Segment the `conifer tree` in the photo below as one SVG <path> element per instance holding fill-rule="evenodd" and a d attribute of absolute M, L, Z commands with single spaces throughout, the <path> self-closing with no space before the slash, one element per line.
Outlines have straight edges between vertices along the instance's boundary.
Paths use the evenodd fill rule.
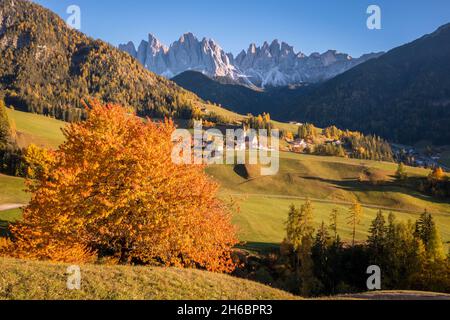
<path fill-rule="evenodd" d="M 318 290 L 320 285 L 317 279 L 314 274 L 314 264 L 311 253 L 312 248 L 313 244 L 313 233 L 303 236 L 302 246 L 300 248 L 298 253 L 300 262 L 299 275 L 301 282 L 300 293 L 304 296 L 309 296 Z"/>
<path fill-rule="evenodd" d="M 353 203 L 349 209 L 348 216 L 348 225 L 352 227 L 352 246 L 355 246 L 356 231 L 356 227 L 360 224 L 362 215 L 363 213 L 361 204 L 358 201 L 354 200 Z"/>
<path fill-rule="evenodd" d="M 421 240 L 414 236 L 415 226 L 410 220 L 407 224 L 401 223 L 397 225 L 396 232 L 396 238 L 394 241 L 390 241 L 387 251 L 392 262 L 387 270 L 390 280 L 392 288 L 400 287 L 405 288 L 412 288 L 413 278 L 422 273 L 425 263 L 425 248 Z"/>
<path fill-rule="evenodd" d="M 301 283 L 300 292 L 306 296 L 312 293 L 318 285 L 317 280 L 314 275 L 313 263 L 311 255 L 311 251 L 314 239 L 313 214 L 313 208 L 312 203 L 308 198 L 305 203 L 299 209 L 292 205 L 289 212 L 286 228 L 287 234 L 287 240 L 293 247 L 296 259 L 295 260 L 295 268 Z"/>
<path fill-rule="evenodd" d="M 301 207 L 304 218 L 303 217 L 304 229 L 305 235 L 312 235 L 314 231 L 313 223 L 314 217 L 314 209 L 312 203 L 309 199 L 306 199 L 306 200 L 303 206 Z"/>
<path fill-rule="evenodd" d="M 307 125 L 300 125 L 298 131 L 298 135 L 300 139 L 306 139 L 308 136 L 308 132 L 306 126 Z"/>
<path fill-rule="evenodd" d="M 398 180 L 402 181 L 407 179 L 408 175 L 405 168 L 404 164 L 401 161 L 398 165 L 398 167 L 395 175 Z"/>
<path fill-rule="evenodd" d="M 313 209 L 311 201 L 307 199 L 304 205 L 299 208 L 295 207 L 295 205 L 291 205 L 286 226 L 287 235 L 287 239 L 293 246 L 294 250 L 298 251 L 299 247 L 300 248 L 305 237 L 312 237 L 314 231 L 313 222 Z"/>
<path fill-rule="evenodd" d="M 3 98 L 0 94 L 0 150 L 2 150 L 6 148 L 9 142 L 10 138 L 10 127 L 8 117 L 6 111 L 6 109 Z"/>
<path fill-rule="evenodd" d="M 432 260 L 445 260 L 445 253 L 439 231 L 435 223 L 432 215 L 425 210 L 416 223 L 415 234 L 423 243 L 425 247 L 428 257 Z"/>
<path fill-rule="evenodd" d="M 331 238 L 328 232 L 328 229 L 323 221 L 316 234 L 315 240 L 311 250 L 311 253 L 314 265 L 314 275 L 322 285 L 328 284 L 330 282 L 329 277 L 330 272 L 332 268 L 329 263 L 328 253 L 331 242 Z"/>
<path fill-rule="evenodd" d="M 294 250 L 297 250 L 301 244 L 301 219 L 302 219 L 300 210 L 293 204 L 290 207 L 286 224 L 287 240 L 293 247 Z"/>
<path fill-rule="evenodd" d="M 315 239 L 312 250 L 317 256 L 319 256 L 325 260 L 326 251 L 331 239 L 330 237 L 327 229 L 324 222 L 323 221 L 321 225 L 317 231 Z"/>
<path fill-rule="evenodd" d="M 338 231 L 337 233 L 338 228 L 339 216 L 339 210 L 335 208 L 333 208 L 331 213 L 330 216 L 330 228 L 333 233 L 334 239 L 335 240 L 336 240 L 338 236 Z"/>
<path fill-rule="evenodd" d="M 376 217 L 372 222 L 371 226 L 369 230 L 369 235 L 367 243 L 369 252 L 371 256 L 370 259 L 375 263 L 381 263 L 383 259 L 383 256 L 386 243 L 386 237 L 387 233 L 386 222 L 383 214 L 381 210 L 379 210 Z"/>

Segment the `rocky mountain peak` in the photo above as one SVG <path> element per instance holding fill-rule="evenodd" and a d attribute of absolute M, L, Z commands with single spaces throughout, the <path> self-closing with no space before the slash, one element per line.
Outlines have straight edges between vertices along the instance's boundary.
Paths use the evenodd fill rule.
<path fill-rule="evenodd" d="M 284 56 L 295 55 L 294 48 L 294 47 L 284 42 L 282 42 L 281 45 L 281 52 Z"/>
<path fill-rule="evenodd" d="M 252 45 L 251 43 L 248 50 L 248 54 L 255 54 L 257 53 L 257 49 L 256 44 L 252 43 Z"/>
<path fill-rule="evenodd" d="M 193 33 L 189 32 L 187 32 L 182 35 L 179 40 L 180 43 L 193 43 L 198 42 L 198 40 Z"/>
<path fill-rule="evenodd" d="M 154 35 L 150 33 L 148 36 L 148 43 L 150 48 L 155 52 L 157 52 L 161 50 L 166 51 L 168 50 L 168 47 L 162 44 Z"/>
<path fill-rule="evenodd" d="M 228 77 L 232 79 L 238 79 L 240 75 L 232 63 L 234 59 L 232 55 L 225 53 L 221 47 L 212 39 L 204 38 L 200 41 L 193 33 L 189 32 L 182 35 L 179 40 L 174 42 L 168 47 L 162 44 L 154 35 L 150 34 L 148 41 L 142 41 L 137 53 L 136 57 L 145 67 L 154 72 L 169 78 L 173 77 L 187 70 L 199 71 L 211 77 Z M 134 56 L 131 45 L 120 45 L 119 48 Z"/>
<path fill-rule="evenodd" d="M 135 59 L 137 55 L 137 51 L 133 42 L 131 41 L 127 42 L 129 43 L 123 45 L 119 45 L 119 49 L 123 51 L 127 52 L 132 56 L 133 56 Z"/>

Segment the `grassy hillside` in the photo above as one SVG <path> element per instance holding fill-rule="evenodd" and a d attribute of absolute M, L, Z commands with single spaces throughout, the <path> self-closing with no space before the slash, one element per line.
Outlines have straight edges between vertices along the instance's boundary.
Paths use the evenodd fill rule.
<path fill-rule="evenodd" d="M 295 299 L 291 294 L 253 282 L 224 275 L 195 270 L 185 270 L 166 268 L 138 267 L 104 266 L 87 265 L 81 267 L 81 290 L 68 290 L 66 286 L 67 278 L 67 265 L 7 259 L 0 258 L 0 300 L 5 299 L 78 299 L 113 300 L 117 299 L 134 300 L 207 300 L 211 299 L 238 300 L 278 300 Z"/>
<path fill-rule="evenodd" d="M 393 177 L 398 166 L 394 163 L 370 161 L 332 157 L 315 156 L 281 152 L 280 169 L 278 174 L 274 176 L 258 177 L 251 179 L 246 179 L 235 172 L 233 166 L 210 166 L 207 171 L 214 177 L 221 182 L 224 193 L 233 194 L 255 194 L 284 196 L 307 197 L 335 202 L 350 202 L 355 199 L 365 204 L 404 210 L 421 212 L 426 208 L 433 212 L 450 212 L 450 203 L 439 201 L 415 191 L 413 187 L 397 183 Z M 384 180 L 377 185 L 359 181 L 360 174 L 367 168 L 375 172 Z M 430 171 L 425 169 L 408 167 L 407 171 L 410 177 L 425 177 Z"/>
<path fill-rule="evenodd" d="M 61 130 L 67 123 L 53 118 L 31 113 L 19 111 L 7 108 L 7 114 L 11 124 L 15 128 L 16 134 L 16 140 L 20 147 L 26 147 L 32 143 L 41 147 L 56 149 L 65 140 Z M 245 119 L 245 116 L 233 112 L 215 105 L 207 105 L 207 109 L 211 112 L 230 120 L 239 122 Z M 274 121 L 272 121 L 275 127 L 279 129 L 294 132 L 298 132 L 298 126 L 291 124 Z M 187 122 L 186 120 L 176 120 L 175 122 L 181 127 L 185 127 Z M 283 141 L 279 143 L 283 145 Z"/>
<path fill-rule="evenodd" d="M 280 243 L 285 235 L 284 223 L 287 218 L 288 209 L 291 204 L 302 205 L 308 196 L 313 202 L 315 209 L 315 223 L 327 222 L 332 208 L 339 208 L 341 215 L 341 221 L 339 231 L 344 240 L 350 240 L 350 229 L 346 224 L 346 215 L 351 201 L 355 199 L 364 204 L 364 214 L 362 222 L 357 231 L 357 239 L 362 240 L 366 239 L 370 223 L 380 208 L 387 214 L 392 210 L 400 221 L 416 220 L 418 216 L 425 208 L 434 214 L 444 241 L 450 242 L 450 202 L 442 202 L 417 192 L 411 187 L 400 185 L 392 178 L 397 168 L 396 164 L 390 163 L 331 157 L 326 157 L 281 153 L 279 174 L 275 176 L 258 177 L 253 173 L 250 179 L 244 178 L 235 171 L 233 166 L 211 166 L 206 170 L 222 184 L 222 195 L 226 197 L 232 195 L 238 200 L 240 211 L 235 218 L 235 223 L 240 227 L 240 239 L 249 242 L 249 247 L 257 247 Z M 368 168 L 377 171 L 386 180 L 381 185 L 372 185 L 366 182 L 359 182 L 359 173 Z M 407 167 L 410 176 L 415 177 L 425 176 L 430 172 L 424 169 Z"/>
<path fill-rule="evenodd" d="M 397 184 L 393 176 L 397 168 L 396 164 L 391 163 L 295 154 L 281 152 L 280 171 L 277 176 L 259 177 L 256 170 L 249 180 L 236 173 L 233 166 L 214 166 L 207 168 L 208 172 L 222 184 L 222 196 L 234 195 L 238 201 L 241 210 L 235 218 L 235 222 L 240 229 L 240 239 L 256 245 L 264 245 L 281 242 L 285 234 L 284 227 L 289 205 L 293 203 L 300 205 L 307 196 L 314 201 L 317 225 L 323 220 L 327 221 L 332 208 L 337 207 L 342 213 L 340 233 L 346 241 L 350 238 L 350 230 L 345 224 L 348 205 L 353 199 L 357 199 L 365 205 L 365 215 L 357 234 L 358 239 L 366 239 L 369 224 L 380 206 L 385 212 L 396 211 L 398 219 L 405 221 L 409 219 L 414 220 L 425 208 L 434 213 L 442 233 L 444 241 L 450 241 L 450 203 L 442 202 L 419 193 L 410 188 Z M 31 142 L 50 147 L 55 147 L 64 140 L 60 128 L 65 124 L 52 118 L 8 109 L 8 115 L 11 121 L 15 123 L 17 132 L 24 138 L 20 142 L 24 146 Z M 11 203 L 26 203 L 30 196 L 24 192 L 23 179 L 0 175 L 0 204 Z M 384 184 L 375 186 L 357 181 L 360 174 L 366 168 L 377 171 L 385 180 Z M 0 213 L 0 220 L 7 221 L 20 217 L 20 210 L 16 209 Z M 233 119 L 242 119 L 240 115 L 212 105 L 210 110 Z M 430 172 L 424 169 L 407 167 L 410 176 L 425 176 Z"/>
<path fill-rule="evenodd" d="M 24 189 L 25 187 L 24 183 L 24 179 L 15 177 L 12 177 L 0 174 L 0 204 L 11 203 L 26 203 L 29 199 L 29 195 L 25 193 Z"/>
<path fill-rule="evenodd" d="M 235 215 L 234 222 L 239 228 L 239 238 L 243 241 L 248 242 L 246 247 L 257 249 L 281 243 L 286 236 L 285 223 L 290 204 L 298 206 L 303 204 L 305 200 L 291 199 L 280 199 L 261 196 L 240 196 L 236 198 L 240 204 L 240 212 Z M 329 222 L 329 216 L 333 208 L 337 208 L 341 214 L 340 219 L 340 224 L 338 230 L 340 235 L 344 241 L 351 241 L 351 227 L 346 224 L 349 205 L 343 205 L 332 203 L 322 203 L 317 201 L 313 201 L 315 225 L 318 227 L 322 221 Z M 367 240 L 368 232 L 371 223 L 375 217 L 378 209 L 364 207 L 361 224 L 358 226 L 356 236 L 357 240 Z M 450 244 L 450 214 L 448 213 L 435 213 L 434 217 L 439 227 L 443 240 Z M 414 221 L 419 217 L 419 213 L 410 213 L 390 210 L 384 210 L 386 215 L 391 211 L 395 214 L 398 221 L 406 222 L 409 220 Z"/>
<path fill-rule="evenodd" d="M 55 119 L 35 114 L 17 111 L 11 109 L 7 109 L 8 117 L 12 126 L 15 127 L 17 143 L 18 143 L 20 147 L 25 147 L 32 143 L 38 146 L 43 147 L 56 149 L 64 140 L 61 129 L 66 125 L 66 123 Z"/>
<path fill-rule="evenodd" d="M 37 262 L 0 258 L 0 300 L 138 300 L 286 300 L 293 300 L 298 298 L 286 292 L 268 287 L 257 283 L 221 274 L 217 274 L 196 270 L 186 270 L 170 268 L 110 266 L 100 265 L 89 265 L 81 266 L 81 290 L 68 290 L 66 285 L 67 281 L 67 269 L 68 265 L 43 262 Z M 365 293 L 322 298 L 322 299 L 341 300 L 449 300 L 450 295 L 428 292 L 406 291 L 381 291 Z"/>

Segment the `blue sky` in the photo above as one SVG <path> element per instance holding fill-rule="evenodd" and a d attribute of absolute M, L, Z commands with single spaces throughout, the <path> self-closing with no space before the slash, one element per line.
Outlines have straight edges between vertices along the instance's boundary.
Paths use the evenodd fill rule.
<path fill-rule="evenodd" d="M 278 39 L 294 46 L 295 50 L 309 54 L 316 51 L 321 52 L 332 49 L 358 56 L 364 53 L 387 50 L 411 41 L 433 31 L 441 25 L 450 22 L 450 0 L 432 0 L 426 1 L 410 0 L 254 0 L 81 0 L 34 0 L 57 13 L 65 19 L 69 16 L 65 11 L 69 5 L 78 5 L 81 9 L 82 32 L 117 45 L 131 40 L 137 44 L 151 32 L 164 43 L 168 45 L 179 38 L 184 32 L 192 32 L 199 38 L 206 37 L 215 39 L 225 50 L 236 54 L 243 49 L 247 49 L 250 43 L 262 44 L 266 40 Z M 370 30 L 366 28 L 367 7 L 372 4 L 380 5 L 382 12 L 382 30 Z"/>

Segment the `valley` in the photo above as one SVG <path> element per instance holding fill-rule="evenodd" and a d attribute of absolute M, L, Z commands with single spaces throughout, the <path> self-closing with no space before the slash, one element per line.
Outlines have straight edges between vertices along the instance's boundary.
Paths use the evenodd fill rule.
<path fill-rule="evenodd" d="M 256 244 L 263 247 L 281 243 L 285 236 L 285 221 L 291 204 L 301 205 L 308 197 L 314 203 L 315 213 L 315 225 L 317 226 L 323 221 L 327 221 L 332 209 L 337 208 L 341 212 L 342 226 L 338 229 L 344 241 L 350 241 L 350 229 L 345 224 L 348 208 L 355 199 L 362 203 L 364 210 L 363 222 L 358 228 L 357 239 L 364 240 L 367 236 L 369 225 L 380 208 L 386 213 L 394 212 L 400 221 L 415 220 L 426 209 L 436 217 L 444 241 L 450 245 L 450 202 L 438 200 L 420 193 L 410 186 L 396 182 L 394 175 L 398 167 L 395 163 L 281 152 L 280 157 L 280 171 L 277 175 L 264 177 L 256 175 L 246 178 L 236 171 L 234 166 L 221 165 L 209 166 L 205 171 L 221 185 L 220 196 L 226 199 L 230 196 L 235 198 L 240 209 L 233 220 L 240 230 L 240 240 L 248 243 L 250 249 Z M 65 123 L 44 116 L 25 113 L 8 109 L 9 120 L 15 124 L 18 135 L 25 137 L 23 148 L 38 141 L 42 146 L 55 148 L 64 140 L 61 129 Z M 27 204 L 30 195 L 24 192 L 24 179 L 0 175 L 0 186 L 2 190 L 0 197 L 0 204 Z M 360 174 L 368 168 L 378 171 L 383 177 L 383 182 L 377 185 L 359 181 Z M 0 212 L 0 221 L 7 222 L 20 218 L 20 208 Z M 407 167 L 407 171 L 410 177 L 424 177 L 429 174 L 429 170 L 421 168 Z M 242 120 L 241 116 L 214 106 L 211 110 L 235 120 Z M 285 129 L 296 129 L 295 125 L 285 124 L 274 122 Z"/>
<path fill-rule="evenodd" d="M 78 5 L 69 20 L 40 4 L 42 0 L 0 0 L 0 300 L 62 300 L 69 299 L 212 300 L 395 299 L 450 299 L 450 23 L 446 20 L 420 27 L 408 38 L 403 35 L 380 51 L 353 35 L 381 35 L 381 30 L 346 31 L 348 42 L 338 38 L 339 23 L 335 33 L 323 30 L 311 22 L 302 32 L 289 27 L 289 34 L 282 32 L 284 21 L 270 32 L 251 32 L 252 26 L 246 27 L 246 46 L 249 36 L 258 41 L 236 55 L 243 46 L 243 35 L 220 36 L 235 52 L 227 52 L 213 38 L 200 39 L 188 31 L 168 47 L 152 33 L 137 46 L 135 40 L 158 25 L 149 26 L 163 16 L 155 16 L 128 33 L 129 23 L 113 20 L 124 33 L 105 32 L 98 40 L 97 25 L 101 20 L 83 9 L 83 23 L 70 24 L 81 17 Z M 186 31 L 185 18 L 194 19 L 196 12 L 185 6 L 165 27 L 170 33 L 156 31 L 166 42 L 178 23 Z M 302 51 L 284 41 L 273 40 L 277 33 L 303 46 Z M 349 47 L 359 57 L 322 47 L 324 43 L 332 48 Z M 134 5 L 117 13 L 126 20 Z M 194 23 L 207 24 L 210 12 Z M 155 3 L 150 6 L 155 12 L 166 3 Z M 133 4 L 149 10 L 149 4 Z M 206 28 L 186 28 L 197 32 Z"/>
<path fill-rule="evenodd" d="M 447 145 L 450 140 L 448 128 L 450 122 L 449 107 L 449 80 L 450 66 L 448 57 L 450 53 L 450 24 L 445 24 L 433 32 L 405 45 L 393 49 L 337 75 L 329 80 L 318 83 L 303 82 L 300 86 L 269 87 L 262 91 L 235 84 L 222 83 L 213 77 L 209 77 L 190 71 L 180 74 L 173 79 L 178 84 L 197 94 L 204 99 L 226 106 L 242 114 L 268 112 L 276 120 L 314 123 L 317 127 L 326 127 L 331 125 L 368 134 L 375 134 L 394 143 L 413 145 L 426 140 L 429 145 Z"/>

